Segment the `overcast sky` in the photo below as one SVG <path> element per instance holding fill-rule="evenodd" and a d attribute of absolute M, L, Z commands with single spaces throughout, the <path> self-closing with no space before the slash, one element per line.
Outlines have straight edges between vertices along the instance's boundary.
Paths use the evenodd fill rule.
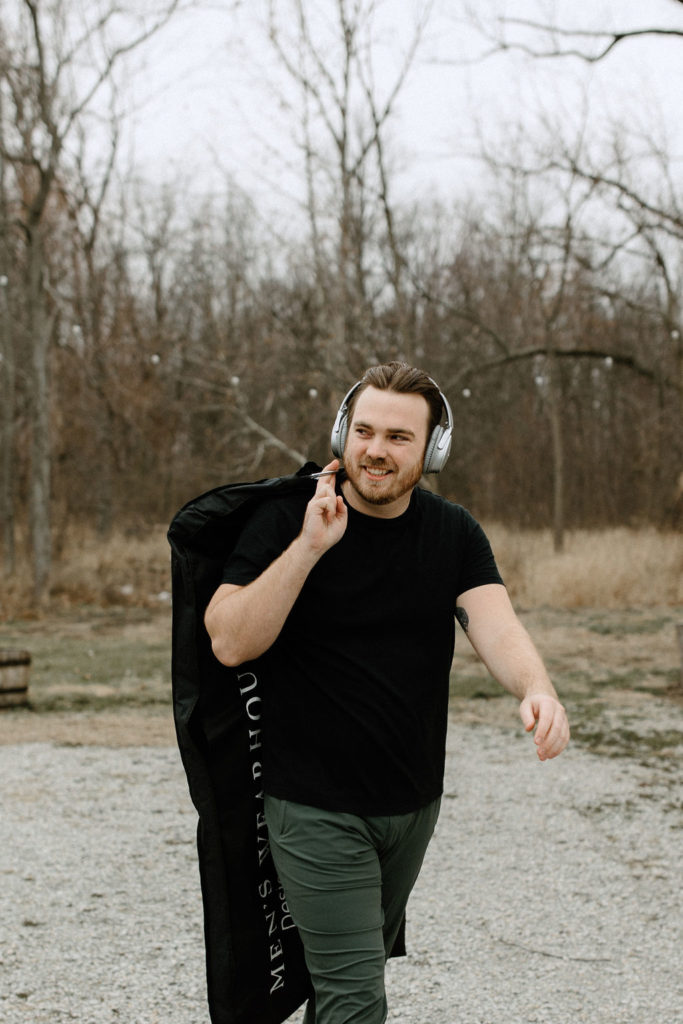
<path fill-rule="evenodd" d="M 598 133 L 620 120 L 631 131 L 658 126 L 659 119 L 671 135 L 671 150 L 682 156 L 680 98 L 683 94 L 683 39 L 659 37 L 622 42 L 605 61 L 590 66 L 576 59 L 535 61 L 517 51 L 479 59 L 489 45 L 464 18 L 461 0 L 435 0 L 421 47 L 392 121 L 391 142 L 396 187 L 406 194 L 428 195 L 436 191 L 446 198 L 476 187 L 478 171 L 472 159 L 477 124 L 489 137 L 503 139 L 507 128 L 521 120 L 532 128 L 540 111 L 564 124 L 580 119 L 581 97 L 588 96 L 591 131 Z M 135 78 L 135 98 L 145 101 L 128 141 L 143 172 L 156 180 L 184 172 L 199 191 L 216 187 L 228 175 L 258 201 L 288 187 L 280 156 L 295 156 L 289 144 L 294 126 L 277 98 L 287 90 L 260 24 L 267 0 L 249 0 L 233 15 L 220 3 L 186 14 L 175 21 L 147 51 L 144 71 Z M 683 5 L 666 0 L 481 0 L 473 6 L 489 20 L 502 12 L 581 29 L 683 26 Z M 374 60 L 379 94 L 390 87 L 413 29 L 415 15 L 426 6 L 418 0 L 383 0 Z M 333 11 L 337 0 L 316 0 L 316 8 Z M 517 37 L 531 40 L 530 30 L 519 28 Z"/>

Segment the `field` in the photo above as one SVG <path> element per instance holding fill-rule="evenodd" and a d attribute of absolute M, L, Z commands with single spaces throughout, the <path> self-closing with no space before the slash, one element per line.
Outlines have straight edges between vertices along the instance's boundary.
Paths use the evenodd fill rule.
<path fill-rule="evenodd" d="M 566 552 L 555 554 L 547 534 L 514 534 L 493 526 L 489 531 L 518 612 L 541 651 L 572 719 L 573 741 L 603 754 L 665 759 L 680 754 L 683 743 L 683 691 L 676 627 L 683 622 L 683 538 L 649 531 L 569 535 Z M 6 589 L 3 621 L 0 625 L 0 647 L 28 650 L 32 657 L 28 709 L 0 712 L 0 743 L 49 739 L 60 743 L 147 744 L 174 742 L 170 705 L 170 586 L 167 548 L 162 530 L 146 541 L 118 538 L 105 548 L 84 536 L 63 553 L 50 606 L 39 613 L 32 609 L 20 587 Z M 452 679 L 452 712 L 464 720 L 494 722 L 518 729 L 515 704 L 488 676 L 459 630 Z"/>

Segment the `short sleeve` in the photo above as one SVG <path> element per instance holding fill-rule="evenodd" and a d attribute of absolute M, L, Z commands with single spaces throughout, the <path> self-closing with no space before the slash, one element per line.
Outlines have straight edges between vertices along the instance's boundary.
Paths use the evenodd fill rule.
<path fill-rule="evenodd" d="M 466 541 L 464 546 L 458 585 L 458 595 L 475 587 L 493 583 L 498 584 L 503 584 L 503 580 L 498 569 L 490 543 L 483 529 L 470 513 L 463 509 Z"/>

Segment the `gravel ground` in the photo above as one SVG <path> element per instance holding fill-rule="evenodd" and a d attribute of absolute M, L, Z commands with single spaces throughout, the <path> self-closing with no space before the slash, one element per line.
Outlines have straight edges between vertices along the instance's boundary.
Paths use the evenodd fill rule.
<path fill-rule="evenodd" d="M 446 791 L 440 823 L 409 908 L 409 957 L 388 964 L 389 1020 L 413 1024 L 576 1024 L 680 1024 L 683 1018 L 680 882 L 683 857 L 680 766 L 670 755 L 643 762 L 592 755 L 573 746 L 555 763 L 537 763 L 528 738 L 490 724 L 468 725 L 453 723 L 450 731 Z M 42 742 L 0 746 L 0 1019 L 6 1024 L 208 1024 L 204 985 L 202 918 L 194 844 L 195 817 L 175 747 L 68 746 Z"/>

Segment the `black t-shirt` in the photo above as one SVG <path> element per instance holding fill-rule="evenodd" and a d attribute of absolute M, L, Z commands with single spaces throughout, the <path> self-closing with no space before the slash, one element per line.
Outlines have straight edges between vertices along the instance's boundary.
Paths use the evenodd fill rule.
<path fill-rule="evenodd" d="M 476 586 L 502 582 L 484 531 L 464 508 L 417 487 L 406 512 L 390 520 L 364 515 L 349 507 L 349 524 L 341 540 L 323 555 L 308 577 L 275 643 L 263 658 L 263 779 L 265 791 L 273 796 L 326 809 L 368 815 L 408 814 L 435 799 L 442 793 L 450 670 L 455 638 L 454 614 L 458 595 Z M 296 495 L 265 501 L 255 509 L 224 569 L 223 582 L 244 585 L 256 578 L 300 532 L 307 499 Z"/>

